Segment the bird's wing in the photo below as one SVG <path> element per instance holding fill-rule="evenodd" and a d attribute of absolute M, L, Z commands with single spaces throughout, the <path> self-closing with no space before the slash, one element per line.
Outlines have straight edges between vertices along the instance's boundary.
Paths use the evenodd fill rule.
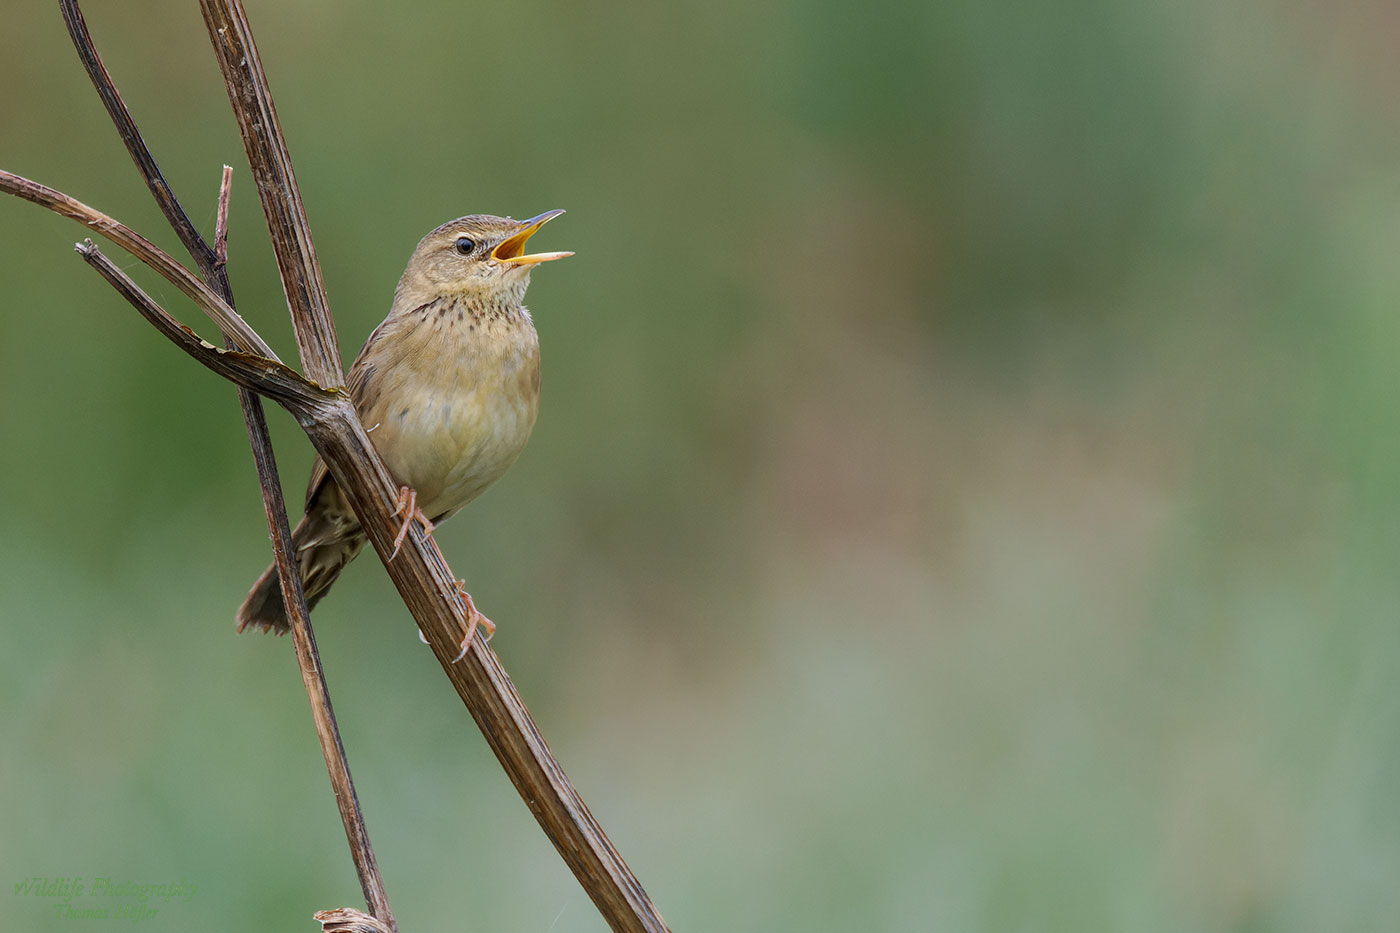
<path fill-rule="evenodd" d="M 372 383 L 372 377 L 375 371 L 373 364 L 368 361 L 370 347 L 375 343 L 391 319 L 386 319 L 371 334 L 352 365 L 348 375 L 348 388 L 357 412 L 363 413 L 371 408 L 377 395 Z M 329 477 L 328 467 L 318 454 L 314 462 L 306 493 L 306 510 L 310 510 L 312 504 Z M 366 425 L 368 429 L 373 430 L 374 425 Z"/>

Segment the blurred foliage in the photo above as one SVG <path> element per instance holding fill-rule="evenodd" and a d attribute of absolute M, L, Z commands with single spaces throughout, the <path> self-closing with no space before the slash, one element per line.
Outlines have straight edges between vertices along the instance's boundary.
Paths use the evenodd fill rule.
<path fill-rule="evenodd" d="M 421 233 L 454 215 L 570 209 L 540 243 L 579 255 L 539 273 L 529 295 L 545 348 L 545 400 L 534 440 L 514 472 L 438 536 L 499 631 L 495 645 L 592 808 L 676 930 L 1296 931 L 1385 929 L 1400 909 L 1400 730 L 1396 480 L 1400 472 L 1400 263 L 1395 13 L 1365 4 L 1149 2 L 657 4 L 253 3 L 250 11 L 298 169 L 348 359 L 385 312 L 400 268 Z M 0 202 L 0 462 L 6 534 L 0 537 L 0 875 L 194 881 L 196 897 L 160 907 L 142 929 L 296 929 L 317 908 L 360 902 L 287 641 L 232 636 L 232 611 L 268 557 L 261 508 L 232 391 L 170 348 L 67 252 L 80 229 L 31 205 Z M 386 882 L 404 929 L 602 930 L 601 921 L 507 784 L 371 557 L 358 563 L 316 615 L 324 660 Z M 89 2 L 86 14 L 109 66 L 191 214 L 210 228 L 220 164 L 236 165 L 230 265 L 241 312 L 290 357 L 293 347 L 260 213 L 195 4 Z M 75 60 L 53 4 L 10 4 L 0 43 L 0 165 L 72 193 L 175 248 Z M 289 418 L 273 415 L 286 486 L 298 500 L 311 453 Z M 17 896 L 7 911 L 25 930 L 72 929 L 45 901 Z M 211 334 L 172 290 L 145 277 L 159 298 Z"/>

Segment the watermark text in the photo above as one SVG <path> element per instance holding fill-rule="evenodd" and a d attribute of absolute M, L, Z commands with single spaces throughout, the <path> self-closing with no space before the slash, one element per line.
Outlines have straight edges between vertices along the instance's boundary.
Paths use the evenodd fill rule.
<path fill-rule="evenodd" d="M 37 900 L 59 920 L 108 920 L 140 922 L 156 918 L 170 903 L 188 901 L 198 893 L 198 884 L 183 879 L 149 882 L 110 876 L 30 876 L 14 883 L 14 897 Z"/>

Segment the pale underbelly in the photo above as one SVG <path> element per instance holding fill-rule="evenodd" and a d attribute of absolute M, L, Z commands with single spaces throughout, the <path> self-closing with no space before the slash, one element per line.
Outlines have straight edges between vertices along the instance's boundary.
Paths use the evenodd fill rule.
<path fill-rule="evenodd" d="M 520 393 L 495 386 L 492 391 L 470 390 L 439 394 L 415 393 L 415 404 L 399 406 L 386 413 L 370 436 L 397 481 L 416 490 L 420 509 L 435 520 L 466 505 L 505 473 L 522 453 L 533 427 L 537 407 Z"/>

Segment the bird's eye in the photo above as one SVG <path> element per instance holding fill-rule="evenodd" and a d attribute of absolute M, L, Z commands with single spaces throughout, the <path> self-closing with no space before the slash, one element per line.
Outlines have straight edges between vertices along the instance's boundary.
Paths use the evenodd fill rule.
<path fill-rule="evenodd" d="M 459 237 L 455 243 L 455 249 L 459 254 L 464 256 L 469 254 L 475 249 L 476 243 L 471 239 L 467 237 Z"/>

